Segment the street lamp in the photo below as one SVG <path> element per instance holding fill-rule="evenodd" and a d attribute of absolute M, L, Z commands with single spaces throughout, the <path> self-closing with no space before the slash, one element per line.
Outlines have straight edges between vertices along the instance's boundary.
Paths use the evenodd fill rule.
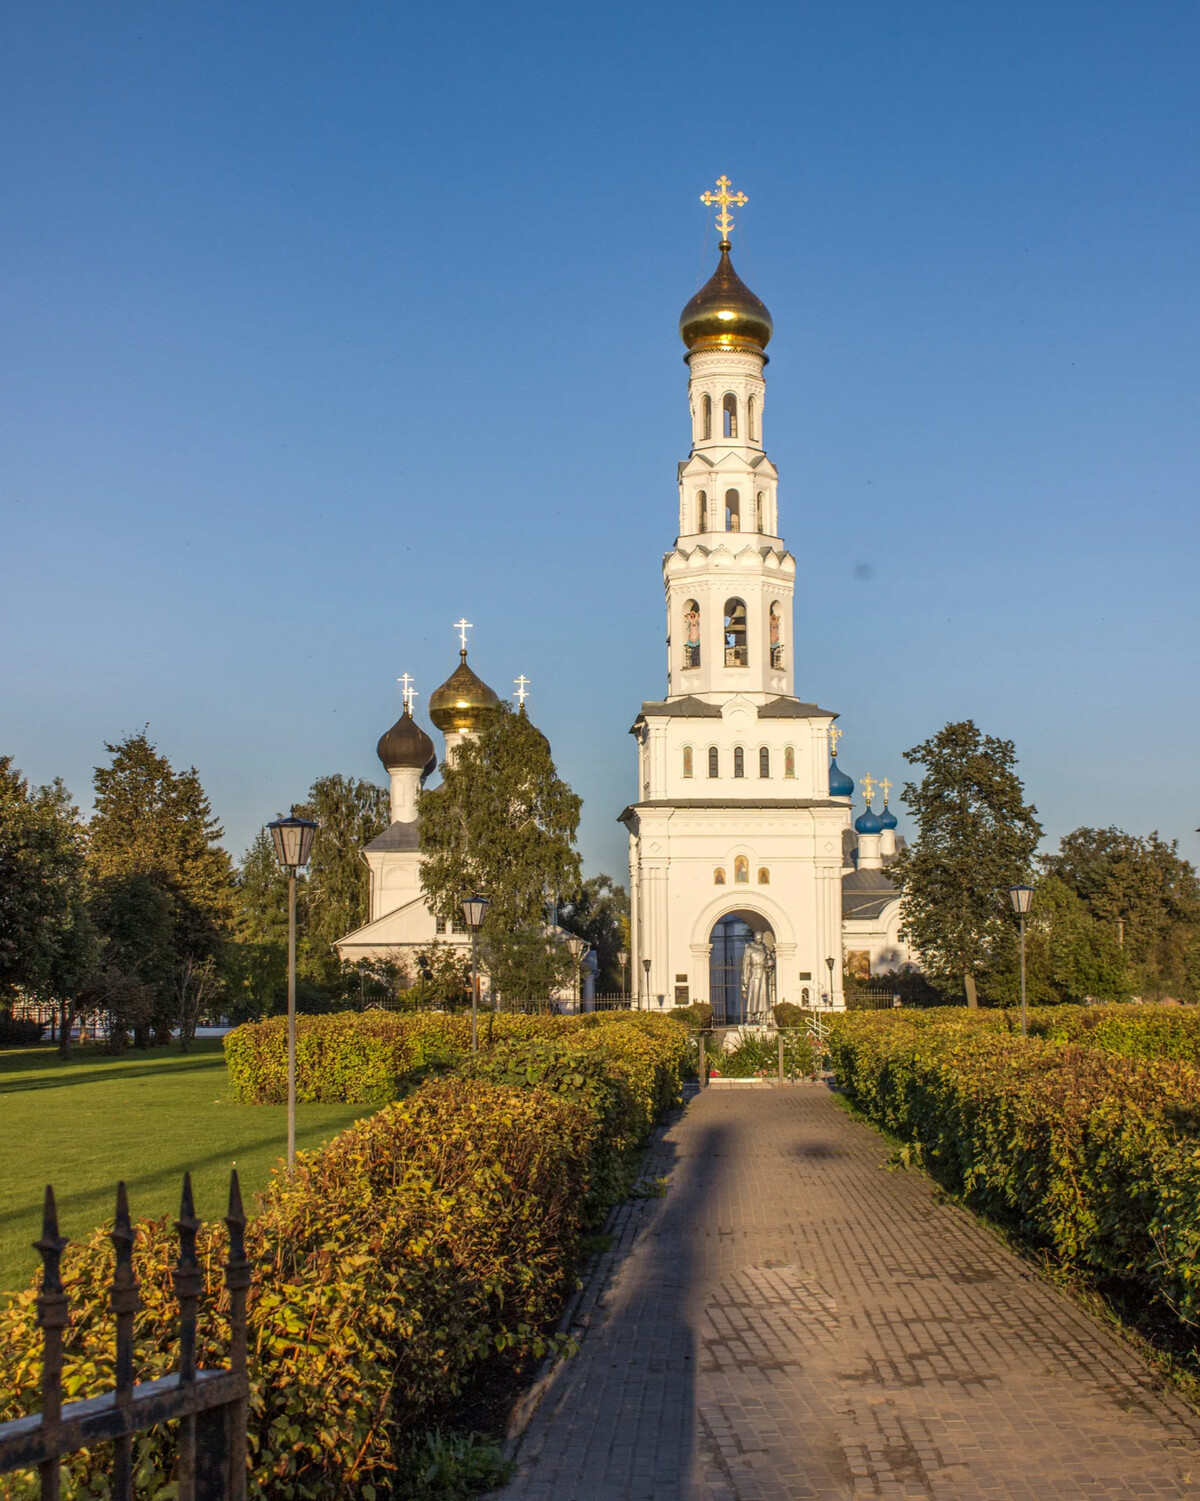
<path fill-rule="evenodd" d="M 650 987 L 650 975 L 652 962 L 650 958 L 644 958 L 642 962 L 645 978 L 646 1009 L 649 1010 Z"/>
<path fill-rule="evenodd" d="M 589 949 L 590 945 L 583 939 L 576 935 L 570 935 L 567 940 L 567 946 L 572 956 L 574 967 L 574 983 L 576 1007 L 577 1012 L 581 1011 L 581 1001 L 580 968 L 582 959 Z"/>
<path fill-rule="evenodd" d="M 477 953 L 478 933 L 483 924 L 490 904 L 487 899 L 479 895 L 461 900 L 461 906 L 464 920 L 471 935 L 472 973 L 471 1008 L 471 1044 L 473 1053 L 478 1053 L 478 1032 L 477 1025 L 478 993 L 479 987 Z"/>
<path fill-rule="evenodd" d="M 834 1001 L 833 984 L 833 975 L 835 964 L 835 960 L 833 956 L 828 956 L 825 960 L 829 974 L 828 997 L 828 1004 L 832 1010 Z"/>
<path fill-rule="evenodd" d="M 1032 887 L 1025 885 L 1017 885 L 1010 888 L 1009 893 L 1013 909 L 1018 916 L 1020 929 L 1020 984 L 1021 1006 L 1021 1027 L 1022 1037 L 1027 1037 L 1026 970 L 1025 919 L 1030 911 L 1034 892 Z"/>
<path fill-rule="evenodd" d="M 617 958 L 622 974 L 622 993 L 627 995 L 628 991 L 627 968 L 629 957 L 627 950 L 622 949 L 618 951 Z"/>
<path fill-rule="evenodd" d="M 295 1031 L 296 976 L 296 877 L 298 870 L 308 864 L 317 823 L 292 816 L 268 823 L 279 864 L 288 874 L 288 993 L 287 1006 L 288 1028 L 287 1143 L 287 1164 L 289 1171 L 294 1167 L 295 1146 L 296 1062 Z"/>

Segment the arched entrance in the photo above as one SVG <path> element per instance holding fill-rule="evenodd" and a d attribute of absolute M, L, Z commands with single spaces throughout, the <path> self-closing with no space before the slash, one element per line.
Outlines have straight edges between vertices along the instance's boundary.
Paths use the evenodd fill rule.
<path fill-rule="evenodd" d="M 754 1020 L 766 1020 L 765 1014 L 751 1015 L 742 987 L 744 950 L 756 933 L 761 934 L 772 959 L 769 969 L 765 1011 L 774 1001 L 774 958 L 775 936 L 769 923 L 758 914 L 747 910 L 740 910 L 724 916 L 716 922 L 711 932 L 709 998 L 713 1008 L 713 1025 L 731 1026 Z"/>

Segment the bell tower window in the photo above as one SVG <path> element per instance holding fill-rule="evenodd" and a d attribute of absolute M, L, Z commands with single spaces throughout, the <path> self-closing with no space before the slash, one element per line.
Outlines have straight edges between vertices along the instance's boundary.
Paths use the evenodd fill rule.
<path fill-rule="evenodd" d="M 765 498 L 764 492 L 758 491 L 756 497 L 755 511 L 756 525 L 756 531 L 761 534 L 765 531 L 765 519 L 766 515 Z"/>
<path fill-rule="evenodd" d="M 738 434 L 737 399 L 734 394 L 729 393 L 724 396 L 722 404 L 723 412 L 723 434 L 726 439 L 737 440 Z"/>
<path fill-rule="evenodd" d="M 703 441 L 711 438 L 712 430 L 712 401 L 710 395 L 706 394 L 702 397 L 701 408 L 701 435 Z"/>
<path fill-rule="evenodd" d="M 747 667 L 749 663 L 747 640 L 746 604 L 742 599 L 732 598 L 725 602 L 724 618 L 725 667 Z"/>
<path fill-rule="evenodd" d="M 735 489 L 731 489 L 726 492 L 725 499 L 726 524 L 725 529 L 732 532 L 740 531 L 740 501 L 739 492 Z"/>
<path fill-rule="evenodd" d="M 706 491 L 699 491 L 697 497 L 698 523 L 698 531 L 702 533 L 708 531 L 708 503 Z"/>
<path fill-rule="evenodd" d="M 700 607 L 696 599 L 688 599 L 684 605 L 684 633 L 683 666 L 685 670 L 696 668 L 701 665 Z"/>
<path fill-rule="evenodd" d="M 747 430 L 749 441 L 754 442 L 757 438 L 757 424 L 756 399 L 752 394 L 747 400 Z"/>

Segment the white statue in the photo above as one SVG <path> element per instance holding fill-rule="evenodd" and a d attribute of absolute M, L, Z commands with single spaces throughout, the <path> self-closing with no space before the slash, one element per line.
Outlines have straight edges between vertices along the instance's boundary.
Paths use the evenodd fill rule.
<path fill-rule="evenodd" d="M 763 941 L 763 934 L 756 931 L 743 950 L 741 965 L 741 989 L 744 1019 L 748 1021 L 759 1021 L 764 1020 L 769 998 L 769 981 L 773 958 L 771 951 Z"/>

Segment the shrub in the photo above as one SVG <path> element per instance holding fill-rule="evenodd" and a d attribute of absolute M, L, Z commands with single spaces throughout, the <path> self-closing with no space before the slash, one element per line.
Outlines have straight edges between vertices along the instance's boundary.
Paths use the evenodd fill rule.
<path fill-rule="evenodd" d="M 1130 1057 L 1175 1059 L 1200 1066 L 1200 1008 L 1128 1005 L 1124 1004 L 1099 1007 L 1057 1006 L 1039 1009 L 1030 1014 L 1030 1033 L 1058 1041 L 1069 1041 Z"/>
<path fill-rule="evenodd" d="M 1027 1042 L 1006 1030 L 1012 1020 L 959 1013 L 860 1014 L 838 1017 L 832 1029 L 830 1049 L 837 1080 L 866 1115 L 919 1149 L 931 1172 L 977 1207 L 1002 1219 L 1070 1264 L 1130 1281 L 1189 1320 L 1200 1318 L 1200 1071 L 1177 1061 L 1124 1058 L 1095 1048 L 1031 1037 Z"/>
<path fill-rule="evenodd" d="M 301 1154 L 294 1175 L 274 1180 L 246 1238 L 255 1273 L 250 1302 L 252 1495 L 266 1498 L 369 1497 L 387 1483 L 415 1428 L 455 1396 L 473 1369 L 494 1351 L 539 1355 L 571 1274 L 587 1183 L 590 1122 L 585 1107 L 541 1091 L 452 1078 L 434 1082 L 350 1129 L 316 1154 Z M 112 1250 L 101 1230 L 63 1259 L 73 1313 L 65 1348 L 66 1391 L 72 1400 L 112 1386 L 112 1327 L 107 1302 Z M 166 1375 L 175 1361 L 176 1318 L 169 1280 L 176 1244 L 164 1220 L 141 1226 L 134 1262 L 143 1287 L 136 1327 L 137 1380 Z M 37 1409 L 40 1354 L 33 1289 L 0 1310 L 0 1420 Z M 224 1227 L 204 1228 L 197 1248 L 208 1288 L 198 1337 L 201 1363 L 220 1363 L 227 1344 L 226 1309 L 218 1293 L 225 1242 Z M 138 1493 L 150 1495 L 169 1481 L 174 1435 L 158 1429 L 135 1447 Z M 64 1498 L 103 1493 L 98 1456 L 83 1452 L 68 1465 Z M 36 1477 L 11 1477 L 6 1497 L 37 1496 Z"/>
<path fill-rule="evenodd" d="M 792 1002 L 779 1002 L 773 1008 L 773 1014 L 776 1026 L 782 1029 L 796 1029 L 804 1027 L 809 1017 L 813 1013 Z"/>
<path fill-rule="evenodd" d="M 710 1030 L 713 1023 L 713 1006 L 707 1002 L 694 1002 L 689 1005 L 676 1007 L 664 1013 L 674 1021 L 682 1023 L 692 1030 Z"/>
<path fill-rule="evenodd" d="M 44 1028 L 42 1022 L 30 1019 L 16 1018 L 9 1014 L 0 1013 L 0 1047 L 26 1047 L 35 1045 L 41 1042 Z"/>

